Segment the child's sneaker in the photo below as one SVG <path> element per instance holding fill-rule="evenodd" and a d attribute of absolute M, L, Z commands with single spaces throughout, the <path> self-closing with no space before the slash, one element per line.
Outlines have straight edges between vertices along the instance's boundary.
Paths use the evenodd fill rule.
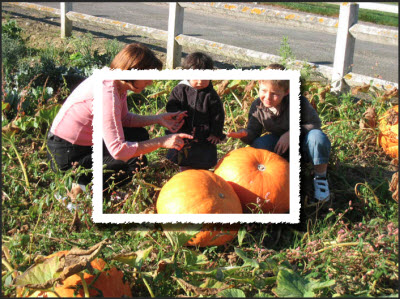
<path fill-rule="evenodd" d="M 330 194 L 327 178 L 323 177 L 314 177 L 314 198 L 319 201 L 324 201 L 329 200 Z"/>

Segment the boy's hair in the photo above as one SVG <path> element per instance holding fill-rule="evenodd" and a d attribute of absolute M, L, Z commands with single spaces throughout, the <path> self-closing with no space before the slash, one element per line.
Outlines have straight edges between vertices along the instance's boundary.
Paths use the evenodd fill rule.
<path fill-rule="evenodd" d="M 270 69 L 283 70 L 287 69 L 282 65 L 277 63 L 272 64 L 268 65 L 265 69 L 267 70 Z"/>
<path fill-rule="evenodd" d="M 286 93 L 289 89 L 289 84 L 290 84 L 289 80 L 261 80 L 260 79 L 259 84 L 267 82 L 271 82 L 272 84 L 277 85 L 283 89 Z M 271 64 L 266 67 L 265 69 L 267 70 L 271 69 L 280 70 L 284 70 L 286 69 L 283 65 L 275 63 L 276 64 Z"/>
<path fill-rule="evenodd" d="M 114 58 L 110 65 L 110 69 L 115 69 L 128 70 L 135 69 L 142 70 L 151 69 L 155 69 L 162 70 L 163 64 L 155 55 L 150 49 L 143 45 L 138 43 L 133 43 L 125 46 Z"/>
<path fill-rule="evenodd" d="M 183 69 L 198 69 L 202 70 L 209 69 L 213 69 L 214 65 L 213 61 L 211 57 L 201 52 L 196 52 L 189 54 L 184 60 L 182 66 Z"/>

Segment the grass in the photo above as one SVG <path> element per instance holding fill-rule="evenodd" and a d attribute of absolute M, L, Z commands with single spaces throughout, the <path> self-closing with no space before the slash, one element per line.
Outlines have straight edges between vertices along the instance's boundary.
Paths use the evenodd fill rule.
<path fill-rule="evenodd" d="M 69 83 L 57 74 L 73 70 L 80 74 L 91 69 L 99 60 L 90 48 L 88 54 L 72 47 L 67 51 L 55 48 L 45 53 L 38 49 L 25 49 L 26 55 L 12 57 L 13 65 L 2 65 L 8 72 L 3 76 L 2 123 L 2 296 L 15 297 L 18 291 L 12 280 L 23 273 L 30 279 L 28 268 L 34 265 L 40 255 L 46 256 L 56 251 L 69 250 L 75 246 L 85 249 L 107 239 L 109 243 L 100 250 L 99 255 L 109 264 L 122 270 L 134 297 L 216 296 L 231 297 L 259 297 L 296 295 L 300 297 L 365 296 L 398 296 L 398 205 L 388 188 L 392 173 L 397 170 L 397 163 L 388 157 L 377 144 L 378 127 L 362 128 L 360 123 L 369 107 L 374 107 L 379 116 L 393 105 L 383 91 L 369 88 L 369 100 L 359 101 L 352 93 L 337 95 L 320 93 L 326 86 L 304 79 L 303 92 L 316 108 L 322 120 L 324 129 L 333 144 L 328 171 L 332 197 L 330 202 L 318 205 L 310 203 L 308 199 L 312 195 L 310 165 L 302 165 L 301 178 L 301 220 L 299 224 L 241 224 L 238 237 L 224 246 L 212 246 L 201 248 L 183 246 L 186 240 L 194 234 L 195 228 L 185 225 L 166 228 L 156 224 L 128 224 L 114 225 L 93 223 L 91 218 L 92 208 L 90 190 L 80 195 L 77 210 L 71 210 L 56 198 L 63 198 L 81 170 L 77 169 L 54 173 L 50 168 L 46 155 L 46 134 L 59 107 L 70 92 Z M 105 202 L 103 208 L 112 213 L 152 211 L 160 187 L 178 170 L 164 159 L 166 150 L 158 150 L 148 155 L 150 166 L 137 175 L 125 190 L 127 196 L 118 201 Z M 243 91 L 248 82 L 241 80 L 233 90 L 222 97 L 226 113 L 225 132 L 245 125 L 248 109 L 258 93 L 255 85 L 245 100 Z M 152 114 L 163 111 L 169 93 L 177 81 L 157 81 L 140 95 L 129 94 L 128 104 L 131 111 Z M 219 158 L 231 149 L 244 146 L 239 140 L 230 140 L 218 146 Z M 34 67 L 45 54 L 47 66 L 22 70 L 20 61 L 27 59 Z M 148 127 L 151 137 L 164 135 L 163 127 Z M 43 273 L 37 276 L 40 283 L 48 280 Z M 54 269 L 45 268 L 45 274 L 54 274 Z M 112 54 L 106 54 L 101 61 L 106 62 Z M 34 71 L 40 72 L 44 78 L 40 79 Z M 78 63 L 76 57 L 87 57 Z M 53 75 L 46 81 L 47 71 Z"/>
<path fill-rule="evenodd" d="M 279 7 L 296 10 L 304 12 L 323 15 L 333 17 L 339 17 L 339 5 L 332 4 L 319 2 L 260 2 L 260 4 Z M 359 9 L 358 17 L 360 21 L 368 22 L 376 24 L 381 25 L 393 26 L 398 27 L 398 14 L 370 10 L 364 9 Z"/>

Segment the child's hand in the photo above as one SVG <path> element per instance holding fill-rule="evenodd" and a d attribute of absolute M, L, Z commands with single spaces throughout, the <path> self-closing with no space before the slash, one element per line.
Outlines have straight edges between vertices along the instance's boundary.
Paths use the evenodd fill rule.
<path fill-rule="evenodd" d="M 247 136 L 248 134 L 247 130 L 245 129 L 240 129 L 239 131 L 235 132 L 229 132 L 227 135 L 227 137 L 236 138 L 242 138 Z"/>
<path fill-rule="evenodd" d="M 220 141 L 221 140 L 217 137 L 213 135 L 210 135 L 207 139 L 207 141 L 211 142 L 213 144 L 218 144 Z"/>
<path fill-rule="evenodd" d="M 177 132 L 182 126 L 184 123 L 184 119 L 187 115 L 187 111 L 182 111 L 184 112 L 178 111 L 180 112 L 168 113 L 160 114 L 158 123 L 163 126 L 165 127 L 173 133 Z"/>
<path fill-rule="evenodd" d="M 286 152 L 289 148 L 290 141 L 289 136 L 289 131 L 288 131 L 282 135 L 281 136 L 276 145 L 273 151 L 279 155 L 280 155 Z"/>

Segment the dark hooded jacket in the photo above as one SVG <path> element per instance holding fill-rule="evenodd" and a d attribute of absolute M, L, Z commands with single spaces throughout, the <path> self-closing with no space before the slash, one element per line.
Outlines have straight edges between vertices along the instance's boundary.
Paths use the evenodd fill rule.
<path fill-rule="evenodd" d="M 217 162 L 217 149 L 215 145 L 206 140 L 211 134 L 223 140 L 225 137 L 223 130 L 225 116 L 224 112 L 223 105 L 211 82 L 206 88 L 199 90 L 192 87 L 187 80 L 183 80 L 172 91 L 166 107 L 167 112 L 187 111 L 188 115 L 179 133 L 186 133 L 194 136 L 193 140 L 187 139 L 185 147 L 179 151 L 172 149 L 168 151 L 167 158 L 181 166 L 188 166 L 193 168 L 208 169 L 213 167 Z"/>

